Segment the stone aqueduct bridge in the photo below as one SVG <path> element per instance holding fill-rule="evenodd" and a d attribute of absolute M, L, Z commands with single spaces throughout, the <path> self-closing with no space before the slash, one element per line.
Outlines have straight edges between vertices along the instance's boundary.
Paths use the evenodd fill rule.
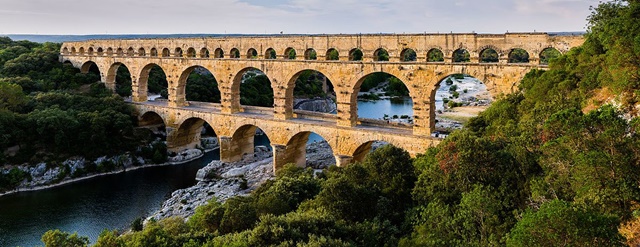
<path fill-rule="evenodd" d="M 210 124 L 218 135 L 221 146 L 221 160 L 226 161 L 239 160 L 244 153 L 253 153 L 253 137 L 257 126 L 263 130 L 271 140 L 274 152 L 274 165 L 276 169 L 286 163 L 305 164 L 305 144 L 311 132 L 319 134 L 330 143 L 339 166 L 361 159 L 368 153 L 372 140 L 382 140 L 401 147 L 414 156 L 439 142 L 430 136 L 435 127 L 435 94 L 439 82 L 453 73 L 469 74 L 483 81 L 494 96 L 510 92 L 529 70 L 546 67 L 540 64 L 540 54 L 544 49 L 554 48 L 562 53 L 583 43 L 583 36 L 554 36 L 543 33 L 511 33 L 496 35 L 460 34 L 364 35 L 271 36 L 163 39 L 99 40 L 64 43 L 61 49 L 60 62 L 69 62 L 86 73 L 94 63 L 99 68 L 102 80 L 110 88 L 114 88 L 117 68 L 123 64 L 131 72 L 133 104 L 140 110 L 142 123 L 165 123 L 168 133 L 167 142 L 170 149 L 175 151 L 197 145 L 204 121 Z M 413 101 L 414 123 L 411 127 L 394 126 L 374 121 L 359 119 L 357 113 L 357 95 L 365 77 L 376 72 L 386 72 L 405 82 Z M 319 71 L 332 81 L 337 97 L 337 114 L 320 114 L 293 110 L 293 91 L 298 74 L 306 70 Z M 260 69 L 270 79 L 274 94 L 274 108 L 241 106 L 239 89 L 243 73 L 251 69 Z M 188 76 L 197 67 L 204 67 L 215 76 L 222 96 L 220 105 L 185 101 L 185 87 Z M 156 65 L 161 67 L 167 76 L 169 97 L 167 102 L 147 102 L 147 82 L 151 68 Z M 531 62 L 523 64 L 508 64 L 509 53 L 517 48 L 527 51 Z M 480 63 L 480 53 L 489 48 L 499 53 L 499 63 Z M 452 58 L 455 51 L 464 48 L 470 55 L 470 63 L 455 63 Z M 444 62 L 428 62 L 428 55 L 437 50 L 444 54 Z M 388 52 L 389 61 L 377 61 L 377 54 L 383 49 Z M 405 54 L 412 49 L 417 54 L 414 61 L 404 61 Z M 362 61 L 353 61 L 354 52 L 357 48 L 363 53 Z M 339 53 L 339 60 L 330 60 L 329 53 Z M 292 49 L 296 52 L 295 59 L 287 55 Z"/>

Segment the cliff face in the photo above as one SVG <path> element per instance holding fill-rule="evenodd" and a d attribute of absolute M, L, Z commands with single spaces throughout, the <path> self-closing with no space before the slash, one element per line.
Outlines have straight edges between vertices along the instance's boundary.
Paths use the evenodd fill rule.
<path fill-rule="evenodd" d="M 318 112 L 329 113 L 334 113 L 337 111 L 337 107 L 335 103 L 332 99 L 328 98 L 316 98 L 312 99 L 296 99 L 294 103 L 294 109 L 298 109 L 302 110 Z"/>

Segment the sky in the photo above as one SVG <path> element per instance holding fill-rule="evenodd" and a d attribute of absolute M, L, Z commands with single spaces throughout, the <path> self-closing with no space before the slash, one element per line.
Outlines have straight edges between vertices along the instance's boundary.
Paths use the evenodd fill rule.
<path fill-rule="evenodd" d="M 212 34 L 272 34 L 282 32 L 286 34 L 390 33 L 460 33 L 473 32 L 480 33 L 585 31 L 587 18 L 590 13 L 589 7 L 598 5 L 598 0 L 178 0 L 0 0 L 0 34 L 172 34 L 176 33 L 185 34 L 201 33 Z"/>

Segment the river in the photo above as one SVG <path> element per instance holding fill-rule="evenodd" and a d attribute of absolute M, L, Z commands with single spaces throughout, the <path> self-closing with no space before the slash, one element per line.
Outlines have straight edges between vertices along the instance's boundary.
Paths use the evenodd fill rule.
<path fill-rule="evenodd" d="M 58 229 L 69 232 L 77 232 L 82 236 L 88 236 L 93 243 L 104 229 L 127 229 L 135 218 L 146 216 L 160 208 L 162 203 L 173 191 L 194 185 L 196 171 L 213 160 L 219 159 L 218 151 L 214 151 L 206 154 L 203 158 L 180 165 L 152 167 L 85 180 L 45 190 L 19 193 L 0 197 L 0 246 L 42 246 L 40 239 L 43 233 L 50 229 Z M 412 115 L 412 105 L 410 99 L 392 103 L 388 100 L 359 102 L 359 116 L 365 118 L 381 119 L 385 114 L 404 115 Z M 256 145 L 270 145 L 266 136 L 256 136 Z M 323 140 L 320 136 L 313 134 L 309 137 L 309 142 Z"/>

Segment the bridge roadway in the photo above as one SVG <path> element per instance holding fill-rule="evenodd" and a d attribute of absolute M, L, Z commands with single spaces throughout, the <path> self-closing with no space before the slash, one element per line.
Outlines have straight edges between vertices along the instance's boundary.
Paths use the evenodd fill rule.
<path fill-rule="evenodd" d="M 200 133 L 205 122 L 211 126 L 217 135 L 220 143 L 221 161 L 238 161 L 243 155 L 253 153 L 253 140 L 256 128 L 260 128 L 269 137 L 274 154 L 274 169 L 278 169 L 285 164 L 290 163 L 305 165 L 306 145 L 309 134 L 313 132 L 323 137 L 329 143 L 336 159 L 337 165 L 343 165 L 356 161 L 361 161 L 369 151 L 373 141 L 384 141 L 404 149 L 414 156 L 439 143 L 439 139 L 425 136 L 417 136 L 412 134 L 411 127 L 376 125 L 375 121 L 360 120 L 364 123 L 356 127 L 343 127 L 336 124 L 335 115 L 301 111 L 296 111 L 297 118 L 286 120 L 275 119 L 271 108 L 261 107 L 246 107 L 245 111 L 232 114 L 226 114 L 221 111 L 220 104 L 190 102 L 189 106 L 175 107 L 170 106 L 166 101 L 131 102 L 139 110 L 142 124 L 158 124 L 160 119 L 167 127 L 167 145 L 169 150 L 177 151 L 183 149 L 196 147 L 200 142 Z"/>

